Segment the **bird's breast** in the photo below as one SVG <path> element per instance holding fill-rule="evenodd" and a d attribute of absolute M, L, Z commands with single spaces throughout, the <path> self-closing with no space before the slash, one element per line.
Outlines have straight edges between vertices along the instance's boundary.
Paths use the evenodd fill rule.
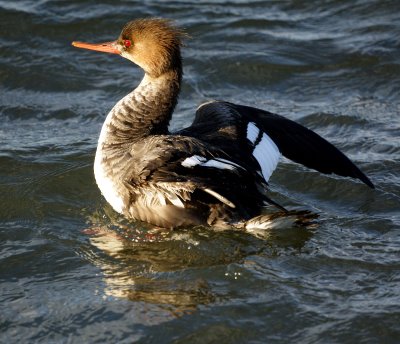
<path fill-rule="evenodd" d="M 118 186 L 118 181 L 108 172 L 111 170 L 107 164 L 104 158 L 102 149 L 98 148 L 95 159 L 94 167 L 94 171 L 96 182 L 101 192 L 107 201 L 112 207 L 116 211 L 123 214 L 124 204 L 122 192 Z"/>

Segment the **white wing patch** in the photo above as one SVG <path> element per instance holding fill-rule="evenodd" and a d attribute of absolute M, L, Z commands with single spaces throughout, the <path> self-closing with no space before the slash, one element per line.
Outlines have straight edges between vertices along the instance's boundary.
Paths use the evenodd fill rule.
<path fill-rule="evenodd" d="M 235 170 L 239 168 L 244 170 L 243 167 L 229 160 L 221 158 L 215 158 L 207 160 L 206 158 L 198 155 L 194 155 L 189 157 L 182 161 L 181 165 L 188 168 L 191 168 L 198 165 L 204 167 L 208 167 L 220 169 L 231 170 Z M 204 188 L 203 190 L 223 203 L 227 205 L 232 208 L 235 208 L 235 204 L 233 203 L 225 197 L 213 190 L 208 188 Z"/>
<path fill-rule="evenodd" d="M 249 122 L 248 124 L 247 131 L 247 139 L 253 144 L 254 144 L 258 136 L 260 131 L 257 126 L 253 122 Z"/>
<path fill-rule="evenodd" d="M 247 139 L 255 146 L 253 151 L 253 155 L 258 162 L 261 168 L 262 175 L 267 182 L 272 173 L 275 169 L 279 161 L 281 154 L 277 146 L 267 134 L 260 131 L 254 122 L 249 122 L 247 128 Z M 256 145 L 256 143 L 259 139 L 259 141 Z M 262 134 L 262 136 L 259 135 Z"/>
<path fill-rule="evenodd" d="M 234 165 L 220 161 L 217 159 L 211 159 L 202 164 L 202 166 L 207 167 L 217 168 L 222 169 L 226 169 L 233 170 L 237 168 Z"/>
<path fill-rule="evenodd" d="M 275 169 L 279 161 L 281 154 L 277 146 L 276 145 L 267 134 L 263 133 L 261 141 L 256 145 L 253 151 L 253 155 L 257 160 L 261 168 L 262 174 L 265 180 L 268 181 L 272 173 Z"/>
<path fill-rule="evenodd" d="M 218 158 L 214 159 L 220 162 L 223 162 L 232 166 L 234 166 L 238 168 L 240 168 L 244 170 L 245 170 L 244 167 L 241 166 L 229 160 L 221 158 Z"/>
<path fill-rule="evenodd" d="M 191 168 L 197 165 L 204 163 L 206 160 L 207 159 L 203 157 L 198 155 L 194 155 L 192 156 L 187 158 L 180 164 L 183 166 L 189 168 Z"/>
<path fill-rule="evenodd" d="M 194 155 L 192 156 L 187 158 L 183 161 L 182 161 L 181 165 L 188 168 L 191 168 L 198 165 L 205 167 L 208 167 L 222 169 L 234 170 L 238 168 L 244 168 L 239 165 L 231 161 L 225 159 L 219 158 L 210 159 L 208 160 L 204 157 L 198 155 Z"/>

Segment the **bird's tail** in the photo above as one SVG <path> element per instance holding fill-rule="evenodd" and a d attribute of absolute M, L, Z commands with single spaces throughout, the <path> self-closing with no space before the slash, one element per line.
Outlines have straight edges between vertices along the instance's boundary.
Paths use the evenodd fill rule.
<path fill-rule="evenodd" d="M 290 211 L 282 212 L 284 211 L 271 214 L 265 214 L 257 216 L 246 221 L 236 225 L 235 227 L 256 236 L 263 238 L 269 237 L 272 231 L 296 227 L 313 228 L 317 226 L 315 219 L 318 218 L 318 215 L 309 211 Z"/>

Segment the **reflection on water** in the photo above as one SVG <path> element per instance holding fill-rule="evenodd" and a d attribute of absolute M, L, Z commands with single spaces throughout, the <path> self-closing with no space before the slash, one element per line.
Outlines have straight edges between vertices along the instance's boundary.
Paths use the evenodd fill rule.
<path fill-rule="evenodd" d="M 168 239 L 175 241 L 176 245 L 170 246 L 161 245 L 155 242 L 153 237 L 150 241 L 139 242 L 139 239 L 130 240 L 119 235 L 114 231 L 106 228 L 91 228 L 90 243 L 102 252 L 97 252 L 89 258 L 101 269 L 106 286 L 104 291 L 105 295 L 126 298 L 133 301 L 142 301 L 157 305 L 164 310 L 169 310 L 171 314 L 178 315 L 193 311 L 198 305 L 212 303 L 216 298 L 206 280 L 200 278 L 193 281 L 177 278 L 169 279 L 167 272 L 174 272 L 177 267 L 182 267 L 182 258 L 188 259 L 188 266 L 196 263 L 190 257 L 193 249 L 198 243 L 184 235 Z M 106 253 L 106 258 L 100 253 Z"/>
<path fill-rule="evenodd" d="M 154 252 L 153 256 L 147 256 L 148 250 L 145 243 L 133 243 L 117 235 L 113 232 L 108 230 L 103 230 L 99 228 L 98 232 L 90 237 L 90 243 L 100 250 L 110 256 L 109 257 L 91 256 L 92 262 L 101 268 L 106 284 L 105 295 L 127 298 L 133 301 L 142 301 L 160 305 L 164 305 L 166 309 L 171 309 L 175 314 L 187 312 L 193 310 L 197 305 L 210 303 L 216 299 L 211 291 L 210 287 L 205 280 L 197 280 L 193 282 L 189 282 L 176 280 L 170 280 L 161 276 L 156 278 L 154 274 L 160 268 L 158 272 L 167 270 L 171 260 L 163 258 L 162 251 L 158 252 Z M 178 262 L 172 260 L 172 265 L 178 264 Z M 165 265 L 160 265 L 161 261 Z"/>
<path fill-rule="evenodd" d="M 204 278 L 198 276 L 193 279 L 191 272 L 209 267 L 243 262 L 245 258 L 260 254 L 278 255 L 280 250 L 299 252 L 313 232 L 309 228 L 297 226 L 265 232 L 262 239 L 256 237 L 252 234 L 236 231 L 216 232 L 202 227 L 169 231 L 141 223 L 130 222 L 114 214 L 106 207 L 105 212 L 101 217 L 98 213 L 92 217 L 90 227 L 83 231 L 89 238 L 90 244 L 98 250 L 87 247 L 83 249 L 83 255 L 94 264 L 100 268 L 106 285 L 104 295 L 149 303 L 156 305 L 173 316 L 177 316 L 195 311 L 199 305 L 205 305 L 224 300 L 227 296 L 213 290 L 213 285 Z M 234 272 L 226 272 L 225 277 L 237 279 L 240 273 Z"/>

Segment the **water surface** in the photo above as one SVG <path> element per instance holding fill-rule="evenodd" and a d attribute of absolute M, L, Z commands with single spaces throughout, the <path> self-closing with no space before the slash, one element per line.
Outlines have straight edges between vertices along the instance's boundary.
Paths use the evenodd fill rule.
<path fill-rule="evenodd" d="M 0 190 L 1 196 L 0 219 L 0 341 L 10 343 L 33 342 L 78 343 L 137 342 L 156 343 L 285 343 L 398 343 L 400 339 L 399 253 L 400 249 L 400 4 L 397 0 L 321 1 L 132 1 L 22 0 L 0 2 L 1 43 L 0 68 Z M 143 72 L 120 57 L 81 51 L 70 47 L 71 40 L 104 41 L 115 39 L 126 21 L 149 16 L 172 18 L 190 34 L 183 52 L 185 65 L 183 89 L 171 128 L 178 128 L 190 124 L 196 107 L 205 100 L 220 99 L 251 105 L 282 114 L 313 129 L 343 150 L 377 185 L 374 191 L 355 180 L 319 174 L 284 159 L 271 179 L 271 196 L 288 208 L 306 209 L 320 214 L 318 229 L 288 228 L 263 240 L 243 233 L 215 233 L 202 229 L 155 234 L 143 224 L 126 222 L 109 208 L 95 185 L 92 169 L 97 138 L 105 116 L 114 103 L 139 83 Z"/>

